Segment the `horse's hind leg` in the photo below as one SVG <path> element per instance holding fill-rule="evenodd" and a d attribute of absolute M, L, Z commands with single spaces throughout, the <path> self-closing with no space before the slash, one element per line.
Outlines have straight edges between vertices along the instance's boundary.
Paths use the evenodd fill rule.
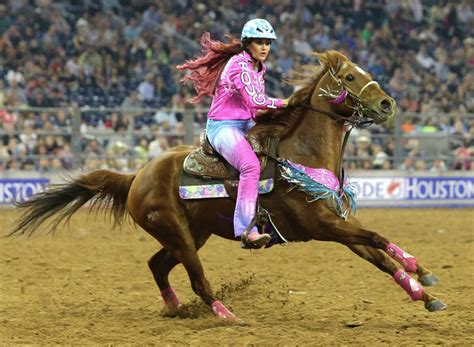
<path fill-rule="evenodd" d="M 202 265 L 197 253 L 197 248 L 191 248 L 179 249 L 176 253 L 175 251 L 177 257 L 181 262 L 185 268 L 190 279 L 192 288 L 195 293 L 200 296 L 203 301 L 209 306 L 211 307 L 212 311 L 217 317 L 230 320 L 235 320 L 236 318 L 234 314 L 229 310 L 219 301 L 215 298 L 209 283 L 205 277 Z"/>
<path fill-rule="evenodd" d="M 181 262 L 165 248 L 163 248 L 152 256 L 148 262 L 149 267 L 158 286 L 162 297 L 167 308 L 172 312 L 178 309 L 180 305 L 180 303 L 174 291 L 169 282 L 168 278 L 169 274 L 174 267 Z M 196 250 L 200 249 L 206 242 L 209 236 L 201 236 L 199 240 L 195 240 Z"/>
<path fill-rule="evenodd" d="M 169 273 L 179 262 L 167 249 L 163 248 L 152 256 L 148 262 L 149 268 L 153 275 L 154 279 L 160 290 L 161 295 L 168 310 L 173 311 L 177 310 L 180 305 L 179 301 L 174 291 L 170 285 L 168 278 Z"/>
<path fill-rule="evenodd" d="M 204 244 L 210 235 L 203 233 L 198 236 L 194 237 L 187 226 L 179 222 L 179 219 L 170 215 L 167 219 L 143 225 L 145 229 L 163 245 L 167 251 L 161 250 L 150 259 L 149 264 L 166 304 L 170 303 L 174 307 L 179 306 L 179 302 L 169 284 L 168 277 L 169 271 L 177 264 L 182 263 L 187 272 L 191 282 L 191 286 L 193 290 L 212 310 L 215 315 L 221 318 L 232 320 L 236 319 L 233 313 L 227 309 L 224 305 L 215 298 L 209 283 L 205 277 L 203 268 L 197 252 L 200 247 Z"/>
<path fill-rule="evenodd" d="M 387 255 L 380 250 L 369 246 L 359 245 L 347 245 L 356 254 L 370 262 L 381 270 L 391 275 L 394 279 L 407 293 L 413 301 L 422 300 L 425 304 L 425 308 L 431 311 L 436 311 L 445 309 L 448 306 L 432 295 L 425 291 L 425 290 L 417 281 L 412 278 L 404 271 L 397 268 L 397 267 Z"/>

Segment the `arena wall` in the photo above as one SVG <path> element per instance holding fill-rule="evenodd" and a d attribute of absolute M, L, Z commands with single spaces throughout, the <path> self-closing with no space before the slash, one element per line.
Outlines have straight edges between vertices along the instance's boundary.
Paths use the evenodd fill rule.
<path fill-rule="evenodd" d="M 474 207 L 474 176 L 469 172 L 457 171 L 447 172 L 440 175 L 428 172 L 412 173 L 397 171 L 358 171 L 350 173 L 350 181 L 357 193 L 358 207 L 443 207 L 447 208 L 456 207 Z M 14 202 L 23 200 L 44 189 L 50 184 L 63 183 L 65 178 L 72 175 L 68 173 L 46 173 L 17 171 L 19 172 L 3 172 L 0 176 L 0 206 L 12 206 Z"/>

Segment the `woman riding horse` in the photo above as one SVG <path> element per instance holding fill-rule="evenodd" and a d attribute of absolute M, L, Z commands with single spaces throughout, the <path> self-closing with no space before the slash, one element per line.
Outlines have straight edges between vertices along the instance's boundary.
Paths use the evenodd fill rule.
<path fill-rule="evenodd" d="M 206 55 L 176 67 L 180 70 L 189 70 L 193 72 L 184 80 L 192 80 L 198 95 L 192 100 L 196 102 L 204 95 L 213 96 L 212 103 L 209 111 L 206 132 L 209 140 L 214 149 L 236 169 L 240 172 L 239 183 L 233 220 L 235 237 L 243 238 L 242 243 L 244 247 L 248 244 L 254 247 L 263 247 L 270 241 L 271 235 L 264 233 L 260 234 L 255 226 L 250 226 L 255 216 L 258 193 L 258 183 L 260 172 L 260 163 L 250 144 L 246 138 L 247 131 L 253 126 L 257 110 L 274 109 L 286 106 L 288 101 L 265 96 L 264 78 L 266 70 L 264 63 L 269 53 L 272 41 L 276 39 L 276 35 L 270 23 L 263 19 L 252 19 L 244 25 L 241 35 L 241 41 L 234 39 L 228 44 L 216 41 L 210 41 L 208 33 L 204 34 L 201 40 Z"/>
<path fill-rule="evenodd" d="M 278 138 L 277 157 L 280 169 L 272 192 L 261 196 L 260 205 L 271 214 L 272 222 L 287 241 L 303 241 L 314 240 L 339 242 L 389 275 L 408 293 L 412 300 L 424 302 L 425 308 L 434 311 L 445 309 L 446 305 L 425 290 L 418 281 L 427 286 L 437 283 L 437 278 L 414 258 L 379 234 L 363 227 L 353 214 L 340 212 L 350 210 L 347 183 L 341 169 L 344 132 L 347 124 L 358 125 L 363 114 L 379 124 L 393 117 L 396 104 L 365 71 L 337 51 L 316 54 L 322 63 L 321 67 L 310 66 L 303 70 L 298 89 L 289 99 L 289 108 L 270 111 L 257 119 L 257 124 L 250 133 L 260 138 L 269 136 Z M 182 200 L 179 196 L 179 183 L 184 160 L 196 148 L 189 146 L 179 146 L 165 152 L 134 174 L 126 175 L 103 170 L 91 172 L 35 196 L 18 207 L 24 211 L 10 235 L 35 233 L 48 217 L 53 217 L 50 230 L 55 231 L 62 221 L 68 220 L 77 209 L 92 199 L 92 208 L 109 207 L 117 224 L 128 214 L 164 247 L 149 259 L 148 264 L 167 307 L 172 311 L 179 310 L 180 303 L 169 282 L 169 272 L 181 262 L 188 273 L 192 288 L 212 310 L 217 317 L 233 320 L 235 316 L 215 296 L 205 276 L 198 252 L 212 234 L 235 241 L 234 229 L 228 219 L 217 216 L 233 216 L 235 201 L 230 198 L 190 200 Z M 409 273 L 418 275 L 417 282 Z"/>

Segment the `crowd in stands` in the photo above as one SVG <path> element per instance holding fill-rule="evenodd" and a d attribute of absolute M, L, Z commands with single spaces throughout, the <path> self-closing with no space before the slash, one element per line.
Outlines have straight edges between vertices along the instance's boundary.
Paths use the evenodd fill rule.
<path fill-rule="evenodd" d="M 374 126 L 356 133 L 346 150 L 350 168 L 421 170 L 443 171 L 447 169 L 474 170 L 474 118 L 467 115 L 474 112 L 474 6 L 471 0 L 308 0 L 218 1 L 166 0 L 106 0 L 96 1 L 8 0 L 0 4 L 0 169 L 45 170 L 73 167 L 71 136 L 61 133 L 71 128 L 70 107 L 89 107 L 98 111 L 82 112 L 81 142 L 84 165 L 88 168 L 110 167 L 122 170 L 135 169 L 170 146 L 180 143 L 183 130 L 181 109 L 195 107 L 184 102 L 194 94 L 191 87 L 182 85 L 175 66 L 200 52 L 197 42 L 203 32 L 209 31 L 214 39 L 224 40 L 227 34 L 238 36 L 245 21 L 254 17 L 264 17 L 274 25 L 278 36 L 268 60 L 267 89 L 269 94 L 287 98 L 293 88 L 280 82 L 285 78 L 291 78 L 293 69 L 300 64 L 317 63 L 310 53 L 332 49 L 340 50 L 365 69 L 398 101 L 399 117 L 403 117 L 403 155 L 406 159 L 400 167 L 394 167 L 394 137 L 392 128 Z M 142 112 L 132 122 L 139 135 L 133 144 L 86 135 L 91 129 L 110 130 L 118 140 L 129 129 L 131 108 L 164 108 L 157 112 Z M 444 135 L 448 139 L 446 157 L 429 158 L 430 153 L 418 135 Z M 123 157 L 117 168 L 105 154 L 118 149 Z M 61 112 L 28 111 L 32 107 L 64 107 Z M 205 122 L 206 112 L 196 112 L 195 123 L 202 127 Z M 122 108 L 115 112 L 101 111 L 101 108 Z M 134 152 L 132 164 L 125 158 Z"/>

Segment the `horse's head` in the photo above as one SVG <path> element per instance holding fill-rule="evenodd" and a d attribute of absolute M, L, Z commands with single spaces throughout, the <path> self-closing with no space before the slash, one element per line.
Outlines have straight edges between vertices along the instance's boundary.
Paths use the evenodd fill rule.
<path fill-rule="evenodd" d="M 391 119 L 394 115 L 397 103 L 380 87 L 378 83 L 372 80 L 371 75 L 355 64 L 342 54 L 336 51 L 330 51 L 323 53 L 313 53 L 320 59 L 322 66 L 304 65 L 295 71 L 294 77 L 287 82 L 298 87 L 289 100 L 289 107 L 260 114 L 257 118 L 257 126 L 252 129 L 253 136 L 263 138 L 267 136 L 283 139 L 294 132 L 290 131 L 300 124 L 302 128 L 315 128 L 307 123 L 320 120 L 315 117 L 306 117 L 303 126 L 299 121 L 306 110 L 310 109 L 318 113 L 335 119 L 348 121 L 353 124 L 358 124 L 363 116 L 369 118 L 378 124 Z"/>
<path fill-rule="evenodd" d="M 327 97 L 335 113 L 348 118 L 358 119 L 364 116 L 372 119 L 377 124 L 384 122 L 392 118 L 395 112 L 396 106 L 395 100 L 391 97 L 381 88 L 377 82 L 372 80 L 371 75 L 355 64 L 342 54 L 336 51 L 330 51 L 323 53 L 315 53 L 323 65 L 325 72 L 321 78 L 313 94 L 311 103 L 317 102 L 313 99 L 322 96 Z"/>

